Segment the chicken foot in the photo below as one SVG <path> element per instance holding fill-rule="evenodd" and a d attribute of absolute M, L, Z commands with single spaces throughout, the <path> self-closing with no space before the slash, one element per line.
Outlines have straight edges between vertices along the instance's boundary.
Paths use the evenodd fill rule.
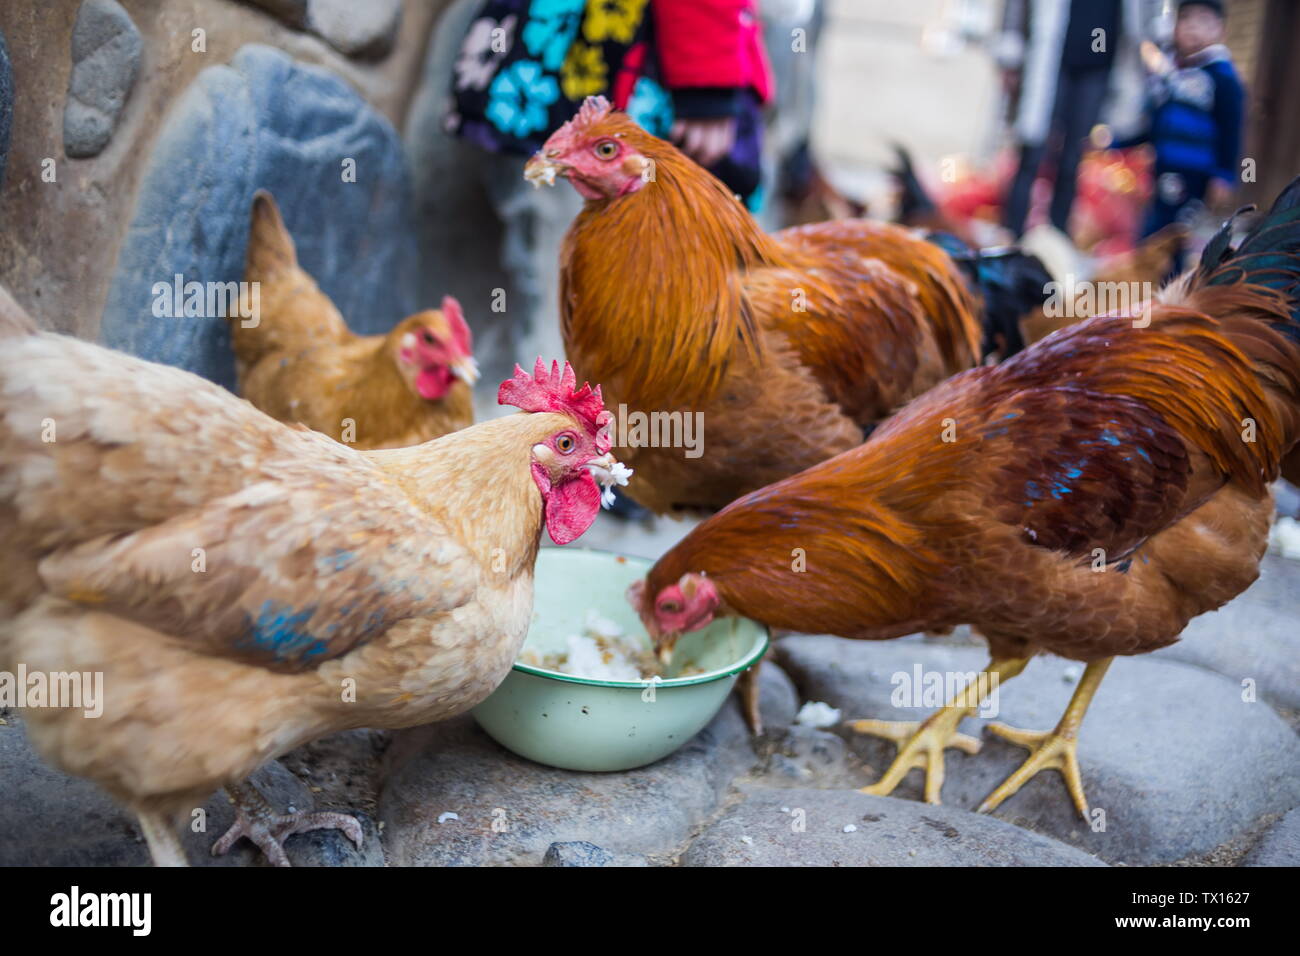
<path fill-rule="evenodd" d="M 978 738 L 956 731 L 961 721 L 981 705 L 982 697 L 977 688 L 990 686 L 985 674 L 1000 683 L 1022 673 L 1030 658 L 994 658 L 975 681 L 962 688 L 949 703 L 921 723 L 866 719 L 847 722 L 852 731 L 892 740 L 899 745 L 899 752 L 880 780 L 859 792 L 885 797 L 893 792 L 913 768 L 922 768 L 925 773 L 924 799 L 928 804 L 941 804 L 940 794 L 944 780 L 944 750 L 952 746 L 968 754 L 978 753 L 982 743 Z"/>
<path fill-rule="evenodd" d="M 283 841 L 293 834 L 320 829 L 339 829 L 360 849 L 363 839 L 362 829 L 356 818 L 346 813 L 301 811 L 285 814 L 277 814 L 263 795 L 251 785 L 226 787 L 236 806 L 236 820 L 228 830 L 212 847 L 212 855 L 224 855 L 241 838 L 246 837 L 258 847 L 273 866 L 286 867 L 291 865 L 283 847 Z"/>
<path fill-rule="evenodd" d="M 1012 743 L 1030 750 L 1030 755 L 1021 766 L 989 795 L 978 808 L 979 813 L 989 813 L 1019 790 L 1027 781 L 1043 770 L 1055 769 L 1060 772 L 1079 815 L 1086 820 L 1089 815 L 1077 759 L 1077 736 L 1085 714 L 1095 693 L 1114 657 L 1089 663 L 1057 727 L 1050 732 L 1020 730 L 1001 723 L 989 724 L 989 731 Z"/>

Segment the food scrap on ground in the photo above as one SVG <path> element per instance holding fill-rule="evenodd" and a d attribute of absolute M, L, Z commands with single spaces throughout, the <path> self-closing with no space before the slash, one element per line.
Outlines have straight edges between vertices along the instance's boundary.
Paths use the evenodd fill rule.
<path fill-rule="evenodd" d="M 842 715 L 840 710 L 822 702 L 809 701 L 802 706 L 795 719 L 798 724 L 818 729 L 834 726 L 840 722 Z"/>

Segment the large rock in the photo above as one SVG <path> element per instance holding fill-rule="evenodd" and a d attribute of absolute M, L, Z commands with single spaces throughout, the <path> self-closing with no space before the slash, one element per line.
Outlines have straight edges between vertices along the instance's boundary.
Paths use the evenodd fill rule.
<path fill-rule="evenodd" d="M 1300 489 L 1283 479 L 1279 479 L 1274 485 L 1275 504 L 1278 514 L 1288 516 L 1300 518 Z"/>
<path fill-rule="evenodd" d="M 1238 683 L 1184 663 L 1147 658 L 1117 658 L 1096 696 L 1082 728 L 1079 760 L 1091 809 L 1105 811 L 1097 832 L 1077 817 L 1057 773 L 1042 772 L 994 812 L 998 817 L 1073 844 L 1108 861 L 1135 864 L 1169 862 L 1203 854 L 1251 830 L 1262 818 L 1300 805 L 1300 743 L 1286 723 L 1265 702 L 1244 702 Z M 925 705 L 899 711 L 891 703 L 895 675 L 910 675 L 919 663 L 924 673 L 963 674 L 982 669 L 988 656 L 978 649 L 899 641 L 878 644 L 802 635 L 778 642 L 778 658 L 805 697 L 825 701 L 844 710 L 846 717 L 922 720 L 932 709 Z M 1066 707 L 1080 665 L 1047 657 L 1034 660 L 1024 674 L 1000 688 L 998 720 L 1027 729 L 1052 729 Z M 949 749 L 943 800 L 948 806 L 972 809 L 1025 760 L 1026 751 L 989 736 L 981 753 L 970 757 Z M 844 731 L 851 746 L 879 777 L 896 753 L 893 743 Z M 913 799 L 921 798 L 921 773 L 914 770 L 894 795 Z M 969 718 L 961 729 L 979 736 L 980 722 Z"/>
<path fill-rule="evenodd" d="M 401 21 L 402 0 L 367 0 L 363 4 L 352 0 L 245 0 L 253 5 L 261 8 L 295 29 L 305 29 L 317 34 L 345 55 L 365 59 L 377 59 L 387 55 L 393 47 Z"/>
<path fill-rule="evenodd" d="M 143 177 L 133 218 L 123 242 L 102 323 L 101 338 L 110 346 L 195 371 L 230 387 L 235 382 L 227 324 L 221 316 L 170 318 L 155 316 L 155 283 L 171 284 L 178 273 L 187 282 L 227 282 L 241 280 L 252 196 L 259 187 L 274 193 L 297 246 L 299 258 L 358 333 L 380 333 L 417 309 L 418 254 L 409 220 L 409 193 L 400 140 L 391 125 L 342 81 L 323 68 L 302 64 L 267 46 L 247 45 L 228 64 L 205 68 L 173 107 Z M 344 171 L 355 166 L 355 182 L 344 181 Z"/>
<path fill-rule="evenodd" d="M 0 187 L 3 183 L 12 127 L 14 95 L 12 72 L 7 46 L 3 33 L 0 33 Z"/>
<path fill-rule="evenodd" d="M 615 864 L 615 856 L 602 848 L 586 841 L 555 842 L 548 847 L 543 859 L 543 866 L 552 867 L 603 867 Z"/>
<path fill-rule="evenodd" d="M 85 0 L 80 9 L 72 32 L 71 47 L 72 67 L 64 115 L 64 149 L 69 158 L 83 158 L 98 155 L 109 140 L 138 74 L 142 49 L 141 35 L 129 15 L 115 0 Z"/>
<path fill-rule="evenodd" d="M 767 757 L 759 772 L 763 785 L 776 788 L 859 788 L 870 782 L 863 772 L 859 761 L 849 750 L 843 738 L 829 731 L 798 725 L 769 730 L 760 744 L 760 751 Z"/>
<path fill-rule="evenodd" d="M 800 704 L 797 692 L 789 677 L 772 659 L 769 650 L 769 656 L 760 663 L 760 692 L 761 716 L 765 733 L 778 733 L 787 728 L 796 717 Z"/>
<path fill-rule="evenodd" d="M 345 55 L 367 59 L 378 59 L 388 54 L 392 48 L 401 19 L 402 0 L 370 0 L 360 4 L 352 0 L 310 0 L 307 12 L 307 26 Z"/>
<path fill-rule="evenodd" d="M 841 790 L 807 789 L 781 790 L 750 789 L 742 803 L 730 809 L 702 832 L 681 858 L 685 866 L 1103 866 L 1096 858 L 1059 842 L 997 820 L 953 809 Z"/>
<path fill-rule="evenodd" d="M 495 743 L 468 717 L 397 734 L 388 755 L 392 766 L 379 801 L 387 858 L 392 865 L 573 865 L 575 859 L 586 865 L 640 865 L 669 862 L 695 829 L 717 810 L 735 778 L 755 765 L 757 758 L 733 694 L 717 717 L 685 747 L 651 766 L 619 773 L 582 773 L 546 767 L 516 756 Z M 762 667 L 764 696 L 780 701 L 789 693 L 785 677 L 775 665 Z M 777 727 L 788 704 L 765 707 L 764 720 Z M 572 844 L 587 844 L 599 851 L 576 848 Z"/>
<path fill-rule="evenodd" d="M 151 858 L 135 817 L 89 781 L 67 775 L 50 767 L 29 747 L 18 711 L 8 710 L 0 732 L 0 832 L 0 866 L 149 866 Z M 293 866 L 383 866 L 384 860 L 378 831 L 369 815 L 358 814 L 363 830 L 363 846 L 359 850 L 340 831 L 324 830 L 291 836 L 285 843 L 286 852 Z M 224 792 L 218 792 L 205 804 L 202 815 L 190 818 L 180 836 L 191 865 L 226 866 L 266 865 L 263 856 L 250 842 L 242 840 L 224 857 L 211 857 L 210 847 L 234 820 L 234 809 Z M 276 761 L 255 772 L 251 780 L 277 811 L 316 809 L 312 791 Z"/>
<path fill-rule="evenodd" d="M 1183 661 L 1210 669 L 1238 682 L 1253 681 L 1262 699 L 1292 710 L 1300 710 L 1300 628 L 1297 624 L 1297 613 L 1300 609 L 1300 561 L 1267 554 L 1261 563 L 1260 578 L 1245 592 L 1220 610 L 1199 616 L 1191 621 L 1178 642 L 1155 653 L 1152 657 Z"/>

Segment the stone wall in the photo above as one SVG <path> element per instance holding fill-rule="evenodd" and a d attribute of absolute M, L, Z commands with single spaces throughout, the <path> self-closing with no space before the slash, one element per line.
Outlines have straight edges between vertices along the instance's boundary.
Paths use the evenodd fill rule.
<path fill-rule="evenodd" d="M 420 84 L 441 85 L 445 69 L 426 60 L 436 26 L 451 2 L 423 0 L 52 0 L 0 5 L 0 281 L 45 327 L 94 339 L 231 384 L 233 368 L 224 324 L 220 319 L 158 317 L 153 286 L 181 274 L 186 281 L 225 282 L 241 278 L 250 197 L 258 187 L 275 193 L 306 266 L 358 331 L 378 331 L 429 302 L 441 277 L 454 274 L 472 323 L 485 312 L 491 290 L 506 284 L 495 263 L 500 237 L 483 196 L 458 184 L 413 176 L 409 159 L 425 151 L 403 141 L 413 104 L 422 103 L 421 137 L 435 134 L 428 117 L 439 109 L 441 91 Z M 421 259 L 419 235 L 444 213 L 455 218 L 461 260 L 432 267 Z M 455 43 L 443 39 L 444 58 Z"/>

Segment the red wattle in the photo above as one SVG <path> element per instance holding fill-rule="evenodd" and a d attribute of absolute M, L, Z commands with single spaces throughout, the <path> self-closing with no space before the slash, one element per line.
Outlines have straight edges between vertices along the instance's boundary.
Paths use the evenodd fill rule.
<path fill-rule="evenodd" d="M 416 380 L 416 389 L 422 398 L 429 400 L 436 400 L 442 398 L 448 391 L 452 383 L 453 375 L 448 368 L 440 366 L 422 368 Z"/>
<path fill-rule="evenodd" d="M 545 499 L 545 518 L 548 531 L 555 544 L 565 545 L 581 536 L 592 524 L 600 507 L 601 492 L 595 480 L 590 473 L 584 471 L 581 475 L 551 488 Z"/>

